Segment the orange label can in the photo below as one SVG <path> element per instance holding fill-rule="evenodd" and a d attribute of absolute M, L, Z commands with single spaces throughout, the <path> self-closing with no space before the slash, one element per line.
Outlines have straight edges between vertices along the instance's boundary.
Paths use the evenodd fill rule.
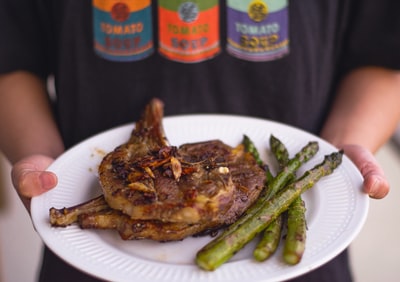
<path fill-rule="evenodd" d="M 159 17 L 159 52 L 168 59 L 184 63 L 193 63 L 203 61 L 215 57 L 220 51 L 219 16 L 219 5 L 218 0 L 160 0 L 158 5 Z"/>

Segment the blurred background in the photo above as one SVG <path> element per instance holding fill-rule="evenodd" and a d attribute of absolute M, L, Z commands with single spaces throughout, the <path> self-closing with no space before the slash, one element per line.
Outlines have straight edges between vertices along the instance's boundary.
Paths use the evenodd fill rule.
<path fill-rule="evenodd" d="M 374 282 L 378 281 L 393 282 L 399 281 L 400 275 L 400 268 L 398 264 L 398 257 L 400 250 L 398 239 L 400 232 L 400 225 L 398 219 L 400 212 L 400 126 L 392 140 L 385 145 L 376 155 L 378 160 L 383 167 L 391 185 L 391 192 L 384 200 L 370 200 L 370 209 L 366 223 L 358 236 L 350 246 L 351 256 L 351 262 L 353 266 L 355 282 Z M 42 243 L 32 227 L 31 221 L 25 209 L 22 205 L 13 189 L 9 179 L 10 167 L 0 153 L 0 282 L 37 282 L 37 271 L 40 261 Z"/>

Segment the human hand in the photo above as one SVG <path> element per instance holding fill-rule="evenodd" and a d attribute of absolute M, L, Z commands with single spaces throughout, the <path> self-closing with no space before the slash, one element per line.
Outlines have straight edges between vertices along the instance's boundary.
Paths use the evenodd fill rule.
<path fill-rule="evenodd" d="M 32 197 L 39 195 L 51 189 L 56 186 L 57 182 L 57 177 L 54 173 L 45 171 L 50 164 L 55 160 L 47 156 L 41 155 L 33 155 L 19 161 L 13 165 L 11 173 L 12 178 L 12 182 L 17 192 L 28 212 L 30 212 L 30 202 Z"/>
<path fill-rule="evenodd" d="M 360 171 L 364 179 L 363 189 L 371 198 L 380 199 L 384 198 L 388 193 L 390 189 L 389 184 L 386 178 L 382 169 L 375 158 L 373 154 L 369 151 L 361 146 L 357 145 L 345 145 L 340 148 L 343 149 L 345 153 L 353 162 Z"/>

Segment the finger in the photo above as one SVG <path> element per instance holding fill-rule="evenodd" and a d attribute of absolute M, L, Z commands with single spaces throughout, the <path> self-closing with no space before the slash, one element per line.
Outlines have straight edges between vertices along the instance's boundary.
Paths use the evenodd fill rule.
<path fill-rule="evenodd" d="M 57 182 L 57 177 L 53 173 L 49 172 L 26 171 L 22 170 L 17 173 L 13 169 L 14 173 L 13 179 L 19 179 L 17 180 L 13 180 L 13 182 L 17 181 L 18 184 L 14 184 L 15 187 L 20 198 L 28 213 L 30 213 L 31 198 L 35 196 L 39 195 L 47 191 L 56 186 Z M 21 177 L 16 175 L 21 174 Z"/>
<path fill-rule="evenodd" d="M 52 161 L 52 158 L 33 156 L 15 164 L 12 169 L 12 180 L 15 187 L 19 195 L 30 198 L 41 194 L 45 192 L 54 187 L 57 183 L 57 178 L 55 174 L 50 172 L 46 172 L 45 170 Z"/>
<path fill-rule="evenodd" d="M 390 190 L 390 186 L 387 180 L 380 175 L 370 173 L 372 174 L 367 175 L 364 180 L 364 190 L 368 193 L 371 198 L 380 199 L 384 198 L 388 194 Z"/>
<path fill-rule="evenodd" d="M 379 199 L 383 198 L 389 193 L 390 187 L 382 169 L 372 153 L 365 149 L 360 146 L 354 145 L 347 145 L 343 147 L 346 154 L 353 162 L 360 171 L 364 179 L 363 188 L 366 193 L 372 198 Z"/>
<path fill-rule="evenodd" d="M 18 191 L 20 195 L 31 198 L 35 196 L 39 195 L 47 191 L 56 186 L 57 182 L 57 178 L 54 173 L 43 171 L 34 171 L 24 170 L 20 172 L 21 174 L 18 181 Z"/>

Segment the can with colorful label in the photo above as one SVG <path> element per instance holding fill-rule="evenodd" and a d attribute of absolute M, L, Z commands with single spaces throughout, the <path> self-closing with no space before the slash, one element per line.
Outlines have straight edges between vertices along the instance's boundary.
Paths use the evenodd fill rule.
<path fill-rule="evenodd" d="M 158 0 L 159 24 L 159 52 L 168 59 L 185 63 L 193 63 L 206 60 L 216 56 L 220 51 L 219 24 L 219 5 L 218 0 Z"/>
<path fill-rule="evenodd" d="M 147 57 L 152 54 L 154 50 L 153 43 L 153 36 L 151 0 L 92 0 L 93 10 L 94 51 L 100 56 L 106 59 L 114 61 L 136 61 Z"/>
<path fill-rule="evenodd" d="M 268 61 L 277 59 L 286 55 L 289 53 L 288 6 L 288 0 L 227 0 L 227 52 L 234 56 L 245 60 L 254 61 Z"/>

